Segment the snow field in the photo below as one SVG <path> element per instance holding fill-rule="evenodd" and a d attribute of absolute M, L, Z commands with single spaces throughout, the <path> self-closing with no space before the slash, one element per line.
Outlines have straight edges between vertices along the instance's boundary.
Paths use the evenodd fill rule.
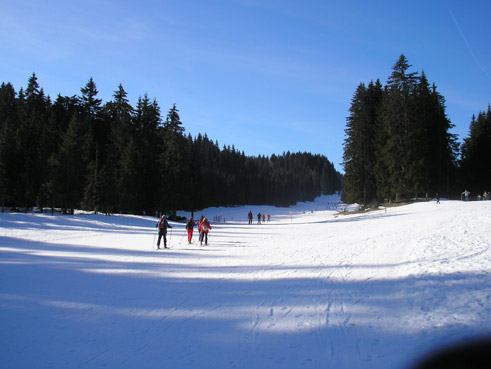
<path fill-rule="evenodd" d="M 343 216 L 328 208 L 337 198 L 321 197 L 314 203 L 303 203 L 291 208 L 253 207 L 207 209 L 203 212 L 211 221 L 216 214 L 228 219 L 226 224 L 212 223 L 208 246 L 199 246 L 196 231 L 192 244 L 188 245 L 183 224 L 171 223 L 174 227 L 167 235 L 171 250 L 155 250 L 155 218 L 136 216 L 13 214 L 0 214 L 0 368 L 284 368 L 405 368 L 430 350 L 469 337 L 489 335 L 491 331 L 490 242 L 491 202 L 431 202 Z M 271 223 L 247 225 L 248 210 L 273 214 Z"/>

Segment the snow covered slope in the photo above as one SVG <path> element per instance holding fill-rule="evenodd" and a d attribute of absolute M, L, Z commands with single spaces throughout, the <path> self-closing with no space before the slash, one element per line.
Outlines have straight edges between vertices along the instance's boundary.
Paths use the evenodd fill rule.
<path fill-rule="evenodd" d="M 444 344 L 491 333 L 491 253 L 490 248 L 491 202 L 461 202 L 449 201 L 422 203 L 362 214 L 336 215 L 336 198 L 321 197 L 314 203 L 303 203 L 291 208 L 251 207 L 209 209 L 203 212 L 213 223 L 208 246 L 199 247 L 196 231 L 193 244 L 188 245 L 183 224 L 171 223 L 174 227 L 168 236 L 171 250 L 155 250 L 155 218 L 136 216 L 14 214 L 0 213 L 0 368 L 336 368 L 406 368 L 425 354 Z M 271 213 L 271 223 L 247 225 L 248 211 Z M 226 223 L 213 222 L 219 215 Z"/>

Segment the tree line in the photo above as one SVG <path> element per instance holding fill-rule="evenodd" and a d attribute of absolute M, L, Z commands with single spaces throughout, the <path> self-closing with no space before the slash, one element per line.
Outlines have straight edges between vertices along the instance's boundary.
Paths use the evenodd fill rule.
<path fill-rule="evenodd" d="M 490 163 L 491 155 L 491 108 L 489 104 L 487 110 L 479 112 L 476 118 L 475 114 L 471 120 L 468 137 L 464 138 L 461 148 L 460 170 L 461 174 L 461 178 L 465 179 L 465 188 L 475 195 L 480 194 L 484 191 L 491 192 L 491 167 Z"/>
<path fill-rule="evenodd" d="M 343 158 L 343 164 L 345 171 L 343 193 L 347 202 L 357 202 L 366 205 L 386 200 L 398 201 L 404 199 L 433 196 L 438 193 L 442 196 L 451 197 L 462 191 L 462 187 L 466 186 L 478 191 L 484 191 L 491 186 L 490 171 L 483 166 L 490 155 L 491 142 L 489 113 L 480 113 L 478 118 L 473 118 L 469 137 L 465 139 L 460 152 L 457 136 L 449 132 L 454 126 L 447 117 L 445 111 L 445 98 L 438 92 L 434 83 L 430 85 L 424 71 L 420 74 L 408 71 L 411 66 L 402 54 L 395 64 L 385 86 L 378 80 L 367 85 L 360 83 L 353 96 L 346 123 Z"/>
<path fill-rule="evenodd" d="M 28 80 L 27 88 L 16 91 L 11 83 L 2 83 L 0 90 L 0 200 L 3 211 L 6 207 L 28 209 L 60 208 L 67 213 L 79 209 L 109 213 L 154 214 L 164 212 L 175 213 L 177 209 L 191 211 L 213 206 L 264 204 L 284 206 L 300 201 L 312 200 L 321 194 L 330 194 L 341 189 L 341 175 L 325 156 L 306 153 L 287 153 L 269 156 L 248 156 L 232 147 L 225 145 L 222 149 L 205 134 L 199 134 L 195 137 L 186 134 L 175 103 L 164 118 L 156 99 L 150 100 L 147 94 L 139 98 L 135 107 L 130 104 L 123 86 L 119 85 L 111 100 L 105 103 L 97 97 L 98 91 L 92 77 L 81 90 L 79 96 L 59 96 L 53 101 L 43 92 L 34 73 Z"/>

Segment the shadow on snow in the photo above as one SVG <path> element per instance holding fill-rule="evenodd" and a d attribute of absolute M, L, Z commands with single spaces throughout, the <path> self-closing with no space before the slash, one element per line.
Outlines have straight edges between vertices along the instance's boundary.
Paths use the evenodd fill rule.
<path fill-rule="evenodd" d="M 453 307 L 466 308 L 459 305 L 461 296 L 489 289 L 485 283 L 489 275 L 468 273 L 376 280 L 344 281 L 329 277 L 329 270 L 340 266 L 321 266 L 317 268 L 327 277 L 262 279 L 263 266 L 235 266 L 215 267 L 173 262 L 172 249 L 164 254 L 107 248 L 95 248 L 40 242 L 14 240 L 2 236 L 0 243 L 10 248 L 0 251 L 0 326 L 0 367 L 26 368 L 31 367 L 96 367 L 140 368 L 143 361 L 151 368 L 168 367 L 193 368 L 316 368 L 321 367 L 344 368 L 402 368 L 432 347 L 467 336 L 488 333 L 490 329 L 488 301 L 475 300 L 468 310 L 477 312 L 473 324 L 463 323 L 452 311 Z M 250 278 L 242 279 L 233 278 L 238 273 L 250 273 Z M 121 256 L 120 260 L 104 260 L 104 255 Z M 372 267 L 353 264 L 353 268 Z M 286 269 L 279 265 L 268 269 Z M 311 268 L 296 265 L 294 269 Z M 217 272 L 221 277 L 209 276 Z M 439 322 L 431 321 L 439 316 Z"/>

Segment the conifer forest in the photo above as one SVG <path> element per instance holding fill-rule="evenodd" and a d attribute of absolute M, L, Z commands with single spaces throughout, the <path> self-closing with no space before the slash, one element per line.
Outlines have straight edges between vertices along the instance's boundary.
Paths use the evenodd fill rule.
<path fill-rule="evenodd" d="M 163 212 L 175 215 L 176 210 L 192 211 L 214 206 L 267 204 L 285 206 L 301 201 L 311 200 L 322 194 L 330 194 L 342 189 L 342 176 L 325 156 L 303 153 L 285 153 L 278 155 L 250 157 L 230 146 L 221 147 L 204 133 L 193 137 L 186 133 L 175 103 L 164 117 L 156 100 L 150 100 L 147 94 L 139 98 L 135 107 L 130 104 L 122 84 L 114 93 L 112 101 L 104 102 L 97 97 L 98 91 L 92 77 L 80 91 L 80 95 L 71 97 L 58 95 L 54 101 L 43 92 L 34 73 L 28 80 L 27 87 L 16 91 L 11 83 L 5 81 L 0 88 L 0 204 L 3 209 L 29 210 L 36 207 L 43 211 L 57 209 L 71 214 L 76 209 L 109 213 L 158 214 Z"/>
<path fill-rule="evenodd" d="M 454 126 L 447 117 L 444 97 L 439 93 L 434 83 L 430 85 L 424 71 L 419 74 L 409 70 L 411 66 L 402 54 L 395 64 L 385 86 L 378 80 L 367 85 L 360 83 L 353 96 L 346 125 L 343 156 L 344 176 L 343 196 L 348 203 L 372 204 L 382 201 L 398 201 L 416 198 L 432 198 L 438 193 L 441 197 L 458 198 L 465 189 L 476 195 L 491 191 L 491 172 L 488 162 L 491 157 L 491 118 L 490 107 L 472 118 L 468 135 L 459 146 L 456 135 L 449 132 Z"/>
<path fill-rule="evenodd" d="M 450 133 L 454 126 L 445 113 L 445 100 L 434 83 L 430 84 L 424 72 L 410 72 L 411 65 L 402 54 L 395 64 L 385 86 L 378 80 L 359 84 L 354 93 L 346 120 L 343 160 L 344 175 L 340 174 L 326 156 L 309 153 L 286 153 L 268 156 L 247 156 L 232 145 L 221 147 L 204 133 L 193 137 L 186 132 L 175 103 L 164 117 L 156 100 L 144 95 L 132 106 L 122 85 L 118 86 L 111 101 L 104 102 L 99 98 L 95 82 L 91 77 L 78 96 L 57 96 L 55 100 L 45 94 L 34 73 L 27 81 L 27 87 L 16 91 L 11 83 L 4 81 L 0 87 L 0 209 L 59 209 L 70 214 L 75 209 L 108 213 L 159 214 L 163 212 L 174 214 L 178 210 L 194 211 L 213 206 L 246 205 L 259 204 L 285 206 L 342 190 L 345 202 L 365 204 L 438 196 L 456 199 L 465 188 L 475 194 L 491 191 L 491 171 L 487 162 L 491 156 L 491 114 L 490 107 L 471 118 L 468 136 L 459 144 L 457 135 Z"/>

